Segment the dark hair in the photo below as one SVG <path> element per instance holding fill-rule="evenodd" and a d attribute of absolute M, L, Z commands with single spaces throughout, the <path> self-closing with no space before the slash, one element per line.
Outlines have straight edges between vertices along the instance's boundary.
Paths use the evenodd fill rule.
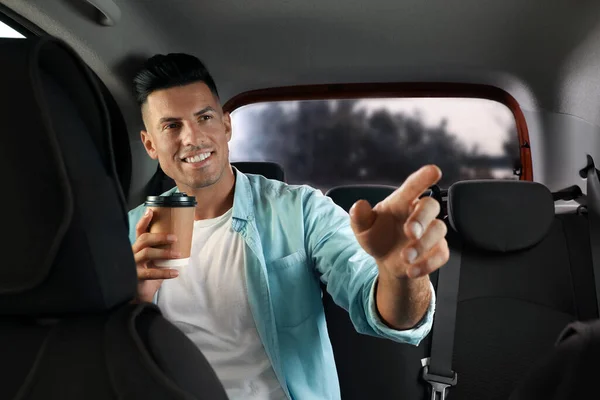
<path fill-rule="evenodd" d="M 151 93 L 158 90 L 200 82 L 204 82 L 215 96 L 219 97 L 215 82 L 205 66 L 199 59 L 189 54 L 177 53 L 172 53 L 165 55 L 159 54 L 150 58 L 145 62 L 143 67 L 136 75 L 133 81 L 137 100 L 140 105 L 144 104 Z"/>

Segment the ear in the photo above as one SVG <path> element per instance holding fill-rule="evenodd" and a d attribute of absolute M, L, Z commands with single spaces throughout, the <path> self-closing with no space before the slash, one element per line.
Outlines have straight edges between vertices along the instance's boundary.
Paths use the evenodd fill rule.
<path fill-rule="evenodd" d="M 228 143 L 231 139 L 232 135 L 232 126 L 230 114 L 231 113 L 227 112 L 223 114 L 223 122 L 225 126 L 225 132 Z"/>
<path fill-rule="evenodd" d="M 152 159 L 157 160 L 158 156 L 153 140 L 150 133 L 143 129 L 140 133 L 142 142 L 148 154 Z"/>

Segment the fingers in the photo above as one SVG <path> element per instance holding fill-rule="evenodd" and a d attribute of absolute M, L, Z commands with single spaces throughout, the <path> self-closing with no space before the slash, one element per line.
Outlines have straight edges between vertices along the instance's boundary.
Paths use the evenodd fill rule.
<path fill-rule="evenodd" d="M 426 197 L 417 201 L 412 212 L 404 225 L 404 232 L 407 237 L 414 240 L 419 240 L 432 222 L 435 220 L 441 209 L 438 201 L 430 197 Z"/>
<path fill-rule="evenodd" d="M 447 231 L 446 224 L 440 220 L 434 220 L 428 227 L 427 231 L 422 236 L 419 240 L 415 240 L 406 247 L 403 251 L 403 256 L 405 261 L 412 264 L 418 261 L 418 258 L 426 254 L 439 243 L 443 241 Z"/>
<path fill-rule="evenodd" d="M 138 267 L 137 270 L 138 280 L 152 280 L 171 279 L 176 277 L 180 274 L 178 271 L 173 269 L 159 268 L 146 268 Z"/>
<path fill-rule="evenodd" d="M 161 249 L 149 247 L 146 247 L 134 253 L 135 261 L 137 265 L 143 265 L 150 261 L 157 260 L 171 259 L 180 257 L 180 254 L 178 252 L 167 249 Z"/>
<path fill-rule="evenodd" d="M 442 175 L 441 171 L 436 165 L 427 165 L 410 175 L 405 181 L 400 188 L 393 193 L 382 202 L 384 207 L 388 207 L 394 215 L 407 215 L 413 202 L 431 186 L 436 184 L 441 179 Z"/>
<path fill-rule="evenodd" d="M 349 212 L 351 220 L 351 225 L 353 230 L 355 234 L 359 234 L 371 228 L 375 221 L 376 217 L 375 213 L 372 209 L 369 203 L 365 200 L 358 200 L 352 207 Z"/>
<path fill-rule="evenodd" d="M 159 280 L 176 278 L 179 274 L 178 270 L 171 269 L 150 267 L 150 268 L 145 267 L 154 260 L 177 258 L 181 256 L 178 252 L 167 249 L 154 248 L 156 246 L 167 245 L 176 242 L 177 239 L 175 235 L 163 233 L 148 233 L 147 231 L 153 216 L 153 212 L 149 207 L 146 212 L 138 222 L 136 226 L 136 240 L 132 247 L 137 268 L 137 272 L 138 280 Z"/>
<path fill-rule="evenodd" d="M 423 254 L 422 256 L 416 258 L 411 267 L 409 267 L 407 274 L 409 278 L 418 278 L 430 274 L 441 267 L 446 264 L 449 258 L 449 248 L 446 240 L 442 238 L 440 241 L 434 241 L 434 246 Z M 403 252 L 406 259 L 410 257 L 408 248 Z M 416 250 L 420 246 L 410 247 Z M 426 248 L 425 244 L 422 248 Z"/>
<path fill-rule="evenodd" d="M 149 224 L 152 219 L 153 213 L 152 209 L 148 208 L 147 207 L 145 214 L 141 217 L 136 226 L 136 238 L 138 238 L 145 232 L 147 232 Z"/>
<path fill-rule="evenodd" d="M 447 246 L 445 238 L 447 231 L 446 225 L 443 221 L 436 218 L 440 211 L 440 206 L 437 200 L 429 197 L 425 197 L 413 203 L 413 210 L 406 222 L 404 226 L 404 233 L 406 237 L 414 241 L 403 250 L 402 256 L 406 262 L 413 265 L 407 272 L 408 276 L 412 278 L 423 276 L 442 266 L 448 259 L 444 260 L 443 245 Z M 438 248 L 441 244 L 442 248 Z"/>
<path fill-rule="evenodd" d="M 133 252 L 136 253 L 147 247 L 155 247 L 163 245 L 168 245 L 173 243 L 177 241 L 177 237 L 173 234 L 161 233 L 151 233 L 145 232 L 138 236 L 132 247 Z"/>

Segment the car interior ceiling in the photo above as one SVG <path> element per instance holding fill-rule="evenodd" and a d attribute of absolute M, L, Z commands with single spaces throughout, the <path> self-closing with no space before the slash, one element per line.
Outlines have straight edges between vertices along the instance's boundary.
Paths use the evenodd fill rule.
<path fill-rule="evenodd" d="M 29 398 L 110 398 L 116 393 L 143 392 L 149 398 L 177 398 L 184 390 L 199 398 L 225 398 L 222 388 L 204 357 L 150 305 L 121 305 L 134 297 L 134 271 L 125 232 L 124 212 L 145 197 L 165 192 L 175 184 L 146 154 L 138 138 L 142 124 L 129 82 L 140 61 L 153 53 L 182 51 L 198 54 L 213 69 L 223 102 L 251 90 L 319 84 L 385 82 L 445 82 L 490 85 L 514 96 L 526 120 L 534 180 L 478 180 L 457 182 L 448 187 L 433 186 L 426 194 L 441 203 L 440 218 L 447 224 L 451 259 L 447 267 L 431 276 L 439 300 L 432 332 L 418 347 L 357 334 L 345 310 L 334 303 L 323 284 L 323 302 L 343 399 L 387 398 L 426 399 L 442 399 L 448 387 L 449 399 L 506 399 L 553 348 L 564 327 L 574 321 L 590 321 L 600 318 L 600 182 L 594 162 L 600 162 L 600 33 L 600 3 L 545 2 L 512 0 L 485 4 L 473 0 L 457 3 L 372 0 L 369 5 L 331 0 L 295 2 L 173 2 L 166 8 L 163 1 L 118 2 L 118 18 L 100 23 L 97 11 L 88 2 L 49 0 L 0 0 L 0 14 L 45 38 L 30 37 L 18 44 L 9 39 L 0 39 L 2 81 L 7 88 L 0 95 L 6 120 L 29 107 L 38 110 L 25 125 L 44 146 L 38 160 L 48 171 L 43 177 L 28 168 L 17 177 L 19 158 L 8 148 L 27 146 L 28 137 L 14 138 L 2 150 L 2 164 L 12 188 L 23 178 L 38 182 L 43 178 L 62 190 L 48 191 L 49 201 L 59 212 L 30 214 L 29 226 L 15 213 L 12 224 L 23 227 L 19 237 L 38 236 L 38 247 L 21 247 L 18 238 L 3 245 L 8 254 L 35 254 L 25 268 L 28 275 L 18 276 L 0 265 L 0 336 L 6 359 L 15 366 L 12 374 L 0 377 L 0 398 L 15 398 L 27 387 Z M 374 205 L 394 191 L 397 186 L 344 183 L 328 189 L 325 195 L 346 211 L 360 198 Z M 288 177 L 285 167 L 275 162 L 233 162 L 237 170 L 285 182 Z M 64 162 L 70 174 L 105 176 L 93 192 L 66 178 L 57 161 Z M 15 103 L 11 94 L 28 84 L 48 97 L 45 104 L 33 95 Z M 94 216 L 83 207 L 85 196 L 107 199 L 107 204 L 88 200 L 101 210 Z M 43 82 L 38 88 L 19 70 L 38 69 Z M 111 276 L 117 269 L 103 270 L 102 264 L 129 265 L 125 276 Z M 106 355 L 93 350 L 107 333 L 111 336 Z M 87 368 L 68 368 L 56 377 L 49 373 L 57 365 L 83 365 Z M 182 344 L 171 352 L 158 343 L 165 337 Z M 62 129 L 49 129 L 43 113 L 64 124 Z M 67 317 L 70 321 L 53 327 L 36 322 Z M 188 373 L 191 368 L 204 372 L 200 381 Z M 41 54 L 40 63 L 31 65 L 30 54 Z M 44 221 L 42 233 L 30 229 L 38 221 Z M 123 280 L 123 288 L 107 284 L 114 279 Z M 33 318 L 37 324 L 23 326 L 22 320 Z M 43 306 L 39 296 L 55 299 Z M 70 143 L 75 131 L 86 133 Z M 32 199 L 27 209 L 37 208 Z"/>

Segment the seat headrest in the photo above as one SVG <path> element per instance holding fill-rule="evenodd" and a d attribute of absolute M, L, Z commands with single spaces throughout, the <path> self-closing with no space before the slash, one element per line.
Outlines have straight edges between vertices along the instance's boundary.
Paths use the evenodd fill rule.
<path fill-rule="evenodd" d="M 285 183 L 285 176 L 283 168 L 279 164 L 272 162 L 233 162 L 230 164 L 243 173 L 256 174 L 261 175 L 269 179 L 274 179 Z M 157 169 L 144 189 L 144 195 L 149 196 L 158 195 L 163 193 L 174 187 L 176 184 L 174 180 L 165 174 L 159 165 L 157 165 Z"/>
<path fill-rule="evenodd" d="M 458 182 L 451 186 L 448 192 L 448 215 L 450 224 L 454 230 L 459 233 L 464 241 L 483 250 L 499 252 L 508 252 L 526 249 L 539 243 L 548 233 L 554 217 L 554 205 L 552 193 L 543 185 L 538 183 L 521 181 L 478 180 Z"/>
<path fill-rule="evenodd" d="M 128 199 L 131 184 L 132 174 L 132 162 L 130 142 L 127 125 L 124 117 L 114 97 L 104 83 L 94 75 L 99 86 L 105 102 L 110 120 L 110 129 L 117 175 L 126 200 Z"/>
<path fill-rule="evenodd" d="M 359 200 L 363 199 L 369 202 L 373 207 L 394 192 L 397 188 L 392 186 L 380 185 L 346 185 L 332 188 L 327 191 L 326 195 L 331 198 L 334 202 L 348 212 L 354 203 Z"/>
<path fill-rule="evenodd" d="M 282 166 L 276 163 L 272 162 L 234 162 L 231 164 L 243 173 L 261 175 L 265 177 L 265 178 L 277 180 L 285 183 L 285 175 Z"/>
<path fill-rule="evenodd" d="M 47 37 L 31 39 L 0 39 L 0 54 L 4 55 L 0 68 L 0 118 L 9 123 L 2 125 L 3 143 L 0 147 L 0 166 L 6 187 L 1 203 L 3 227 L 6 233 L 0 247 L 3 255 L 0 265 L 0 315 L 54 315 L 102 311 L 130 300 L 135 296 L 137 279 L 131 247 L 128 240 L 128 226 L 125 201 L 116 172 L 108 113 L 98 86 L 87 68 L 73 50 L 60 40 Z"/>

